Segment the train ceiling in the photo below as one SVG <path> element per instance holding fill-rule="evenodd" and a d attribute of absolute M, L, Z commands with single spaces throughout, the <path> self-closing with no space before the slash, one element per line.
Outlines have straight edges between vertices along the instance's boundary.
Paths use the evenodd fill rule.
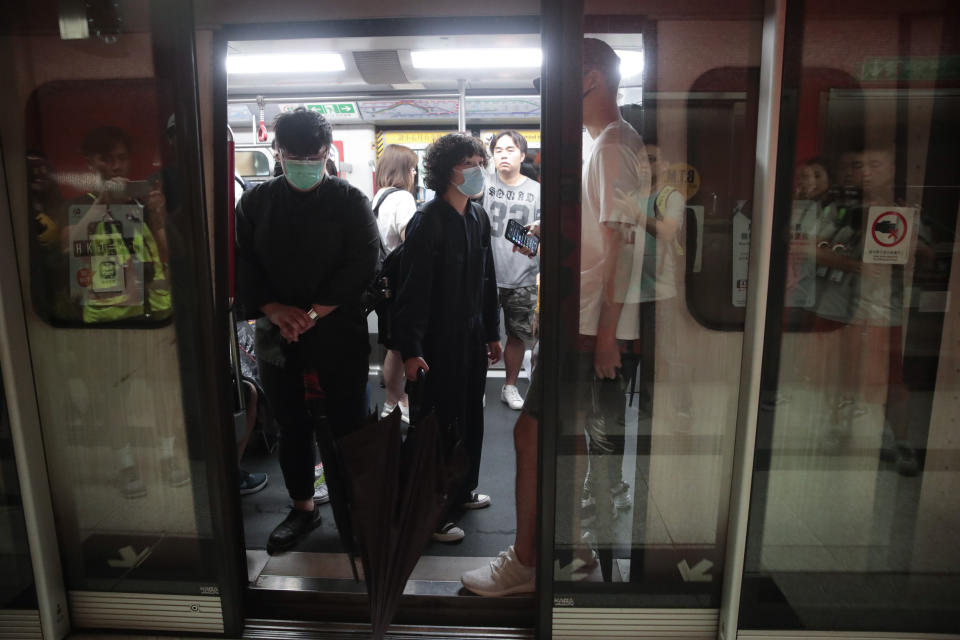
<path fill-rule="evenodd" d="M 508 34 L 504 35 L 438 35 L 231 41 L 228 45 L 228 74 L 229 120 L 232 127 L 243 130 L 258 116 L 256 96 L 267 98 L 265 118 L 268 123 L 282 110 L 310 102 L 334 121 L 409 124 L 433 124 L 457 122 L 457 94 L 462 80 L 467 94 L 466 118 L 475 122 L 539 122 L 540 112 L 539 96 L 531 81 L 540 74 L 539 34 Z M 638 35 L 626 37 L 614 46 L 642 58 Z"/>

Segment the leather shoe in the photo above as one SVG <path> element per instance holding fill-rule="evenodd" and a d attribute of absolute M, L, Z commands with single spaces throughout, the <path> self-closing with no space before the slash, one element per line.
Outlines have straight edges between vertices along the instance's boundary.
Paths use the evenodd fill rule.
<path fill-rule="evenodd" d="M 289 514 L 273 531 L 270 535 L 267 544 L 267 552 L 271 555 L 288 550 L 293 547 L 302 539 L 320 524 L 320 517 L 319 510 L 305 511 L 292 508 Z"/>

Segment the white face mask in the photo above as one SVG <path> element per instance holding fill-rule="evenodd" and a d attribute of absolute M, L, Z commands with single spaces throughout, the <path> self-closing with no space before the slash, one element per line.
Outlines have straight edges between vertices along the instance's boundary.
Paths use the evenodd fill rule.
<path fill-rule="evenodd" d="M 456 186 L 461 193 L 469 198 L 475 197 L 483 192 L 484 184 L 484 177 L 482 168 L 478 166 L 460 170 L 464 179 L 463 183 Z"/>

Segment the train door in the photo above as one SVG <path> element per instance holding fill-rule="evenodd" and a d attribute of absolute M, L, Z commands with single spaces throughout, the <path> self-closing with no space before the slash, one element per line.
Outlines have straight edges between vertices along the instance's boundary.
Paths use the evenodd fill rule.
<path fill-rule="evenodd" d="M 957 634 L 957 602 L 943 596 L 957 581 L 956 516 L 933 496 L 956 485 L 957 474 L 948 462 L 957 431 L 949 415 L 955 401 L 955 314 L 944 304 L 956 285 L 956 263 L 944 253 L 956 249 L 957 172 L 946 148 L 957 141 L 956 74 L 945 60 L 957 52 L 957 12 L 948 2 L 925 5 L 923 18 L 901 3 L 883 3 L 865 24 L 855 4 L 767 2 L 636 4 L 585 0 L 545 8 L 543 137 L 545 215 L 541 352 L 544 376 L 539 557 L 539 633 L 566 638 L 629 637 L 889 637 L 910 631 Z M 590 216 L 597 167 L 618 167 L 614 211 L 636 213 L 646 232 L 641 253 L 654 274 L 684 273 L 665 282 L 656 276 L 634 299 L 612 266 L 613 295 L 598 293 L 596 219 Z M 598 121 L 596 92 L 611 48 L 620 58 L 618 103 L 622 124 L 611 111 Z M 619 350 L 599 351 L 610 301 L 637 304 L 634 332 L 618 325 Z M 623 376 L 606 398 L 600 368 L 629 361 L 638 384 Z M 631 48 L 644 50 L 642 82 L 625 72 Z M 638 153 L 629 161 L 599 157 L 615 140 Z M 617 214 L 618 242 L 641 244 Z M 582 50 L 569 44 L 583 37 L 600 39 Z M 598 299 L 600 321 L 585 314 Z M 644 153 L 626 124 L 643 135 Z M 581 139 L 593 148 L 574 155 Z"/>
<path fill-rule="evenodd" d="M 61 638 L 73 628 L 157 629 L 236 635 L 240 632 L 240 552 L 230 523 L 228 493 L 237 491 L 216 438 L 230 426 L 229 379 L 221 375 L 228 360 L 226 325 L 214 303 L 211 249 L 208 245 L 206 173 L 201 154 L 201 130 L 209 136 L 210 120 L 202 128 L 197 86 L 210 74 L 197 60 L 192 3 L 131 1 L 63 5 L 49 1 L 11 8 L 2 38 L 4 75 L 13 79 L 2 99 L 4 196 L 0 221 L 4 258 L 3 370 L 15 443 L 30 443 L 16 463 L 27 468 L 24 492 L 44 638 Z M 30 637 L 26 626 L 12 637 Z"/>

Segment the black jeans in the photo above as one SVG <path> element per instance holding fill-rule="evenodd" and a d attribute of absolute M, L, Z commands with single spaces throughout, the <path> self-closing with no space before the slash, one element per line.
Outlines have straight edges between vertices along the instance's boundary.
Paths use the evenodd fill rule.
<path fill-rule="evenodd" d="M 304 371 L 315 370 L 324 395 L 322 402 L 326 418 L 324 428 L 330 428 L 333 438 L 339 438 L 357 428 L 366 416 L 366 387 L 369 365 L 369 344 L 365 331 L 363 336 L 341 336 L 337 339 L 310 340 L 285 346 L 286 366 L 280 367 L 261 361 L 260 366 L 261 381 L 273 414 L 280 427 L 279 459 L 289 496 L 295 501 L 311 499 L 314 492 L 314 474 L 317 419 L 309 413 L 305 398 Z M 324 460 L 326 474 L 337 473 L 339 464 Z"/>

